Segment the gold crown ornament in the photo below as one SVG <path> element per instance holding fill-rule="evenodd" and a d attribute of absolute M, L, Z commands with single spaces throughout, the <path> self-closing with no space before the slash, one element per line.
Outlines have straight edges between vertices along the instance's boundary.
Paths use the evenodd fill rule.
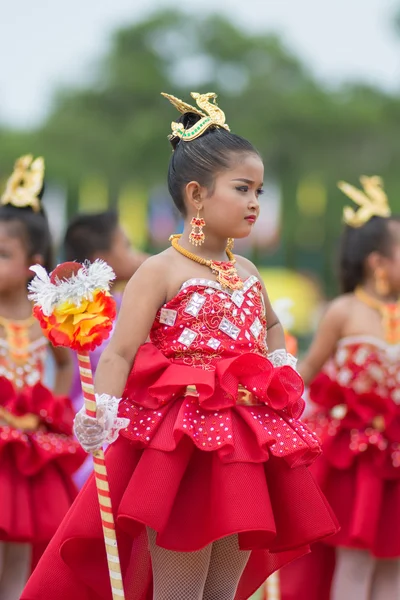
<path fill-rule="evenodd" d="M 5 191 L 1 197 L 0 201 L 1 205 L 11 205 L 18 208 L 30 207 L 37 213 L 40 209 L 40 204 L 39 195 L 43 187 L 45 166 L 43 157 L 39 157 L 34 160 L 33 155 L 26 155 L 21 157 L 16 161 L 12 175 L 7 182 Z"/>
<path fill-rule="evenodd" d="M 338 183 L 339 189 L 360 207 L 357 211 L 349 207 L 345 207 L 343 211 L 344 222 L 351 227 L 358 228 L 367 223 L 372 217 L 376 216 L 386 218 L 391 216 L 391 210 L 389 205 L 387 196 L 383 188 L 383 182 L 381 178 L 377 176 L 368 177 L 364 176 L 359 178 L 364 191 L 360 190 L 349 184 L 342 181 Z"/>
<path fill-rule="evenodd" d="M 182 123 L 171 122 L 172 133 L 168 138 L 173 139 L 177 137 L 186 142 L 191 141 L 199 137 L 208 129 L 212 127 L 219 127 L 231 131 L 225 120 L 225 113 L 217 106 L 216 101 L 217 95 L 212 92 L 204 94 L 200 94 L 196 92 L 191 93 L 192 98 L 196 100 L 197 107 L 192 106 L 177 98 L 171 95 L 164 93 L 161 94 L 170 101 L 181 114 L 192 113 L 199 115 L 202 118 L 190 128 L 186 130 Z"/>

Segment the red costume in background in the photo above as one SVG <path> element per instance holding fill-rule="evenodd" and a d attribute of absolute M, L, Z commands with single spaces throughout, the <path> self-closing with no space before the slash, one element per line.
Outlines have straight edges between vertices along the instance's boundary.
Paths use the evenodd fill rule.
<path fill-rule="evenodd" d="M 43 375 L 48 343 L 44 337 L 33 342 L 29 341 L 29 329 L 34 319 L 23 322 L 11 322 L 1 319 L 0 324 L 6 331 L 7 339 L 0 339 L 0 541 L 17 542 L 43 546 L 51 539 L 71 505 L 77 493 L 71 477 L 86 457 L 76 440 L 72 437 L 73 409 L 68 397 L 56 397 L 41 382 Z"/>
<path fill-rule="evenodd" d="M 312 471 L 338 518 L 341 528 L 337 534 L 324 541 L 324 548 L 317 545 L 311 554 L 284 569 L 281 574 L 282 600 L 325 600 L 329 598 L 329 589 L 334 567 L 334 546 L 367 550 L 377 558 L 400 558 L 400 396 L 400 347 L 369 336 L 342 338 L 333 360 L 311 385 L 310 398 L 316 405 L 314 412 L 307 419 L 308 424 L 322 440 L 323 454 L 312 467 Z"/>

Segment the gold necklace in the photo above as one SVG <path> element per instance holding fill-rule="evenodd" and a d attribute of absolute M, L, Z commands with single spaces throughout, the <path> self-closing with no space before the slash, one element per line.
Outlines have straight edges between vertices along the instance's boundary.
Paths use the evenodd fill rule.
<path fill-rule="evenodd" d="M 396 344 L 400 343 L 400 302 L 392 303 L 386 303 L 374 298 L 365 292 L 361 287 L 357 287 L 354 292 L 356 297 L 362 302 L 371 308 L 375 309 L 381 314 L 386 340 L 389 344 Z"/>
<path fill-rule="evenodd" d="M 170 237 L 170 241 L 173 248 L 183 255 L 197 263 L 209 267 L 214 274 L 217 275 L 217 280 L 222 287 L 234 290 L 238 290 L 243 288 L 243 282 L 240 278 L 235 267 L 236 260 L 233 254 L 229 248 L 226 248 L 226 253 L 229 261 L 225 262 L 202 258 L 191 252 L 185 249 L 179 244 L 180 234 L 175 234 Z"/>
<path fill-rule="evenodd" d="M 9 347 L 8 351 L 10 357 L 14 363 L 18 365 L 25 364 L 28 357 L 28 349 L 30 342 L 29 331 L 35 322 L 37 320 L 32 316 L 23 320 L 12 321 L 0 316 L 0 325 L 4 330 L 6 335 L 6 339 Z"/>

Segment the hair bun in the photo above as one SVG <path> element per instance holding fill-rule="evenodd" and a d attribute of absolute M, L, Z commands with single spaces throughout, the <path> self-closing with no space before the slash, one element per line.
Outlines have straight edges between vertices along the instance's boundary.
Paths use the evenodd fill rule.
<path fill-rule="evenodd" d="M 173 122 L 178 124 L 182 124 L 185 130 L 187 130 L 194 126 L 197 122 L 201 120 L 202 116 L 198 114 L 189 112 L 183 114 L 176 120 Z M 169 138 L 171 144 L 174 150 L 177 148 L 181 139 L 178 135 L 174 136 L 173 133 Z"/>

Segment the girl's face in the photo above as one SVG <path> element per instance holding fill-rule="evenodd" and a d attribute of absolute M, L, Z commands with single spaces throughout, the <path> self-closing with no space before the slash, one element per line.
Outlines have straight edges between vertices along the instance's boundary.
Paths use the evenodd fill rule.
<path fill-rule="evenodd" d="M 26 286 L 27 282 L 32 275 L 29 269 L 32 262 L 29 259 L 24 241 L 17 235 L 12 235 L 10 231 L 10 224 L 2 222 L 0 222 L 0 293 L 2 293 L 14 290 L 21 286 Z"/>
<path fill-rule="evenodd" d="M 118 225 L 113 233 L 110 250 L 101 252 L 99 257 L 106 261 L 112 268 L 116 276 L 116 281 L 127 281 L 131 278 L 138 266 L 136 257 L 129 240 L 126 234 L 120 225 Z"/>
<path fill-rule="evenodd" d="M 258 155 L 254 154 L 233 155 L 232 162 L 232 168 L 217 175 L 214 181 L 214 187 L 210 193 L 209 189 L 201 203 L 202 209 L 200 215 L 206 221 L 205 232 L 206 237 L 208 232 L 222 238 L 244 238 L 249 235 L 259 215 L 259 197 L 262 192 L 264 169 L 262 161 Z M 190 218 L 197 213 L 193 212 Z M 192 211 L 196 210 L 193 205 Z"/>

